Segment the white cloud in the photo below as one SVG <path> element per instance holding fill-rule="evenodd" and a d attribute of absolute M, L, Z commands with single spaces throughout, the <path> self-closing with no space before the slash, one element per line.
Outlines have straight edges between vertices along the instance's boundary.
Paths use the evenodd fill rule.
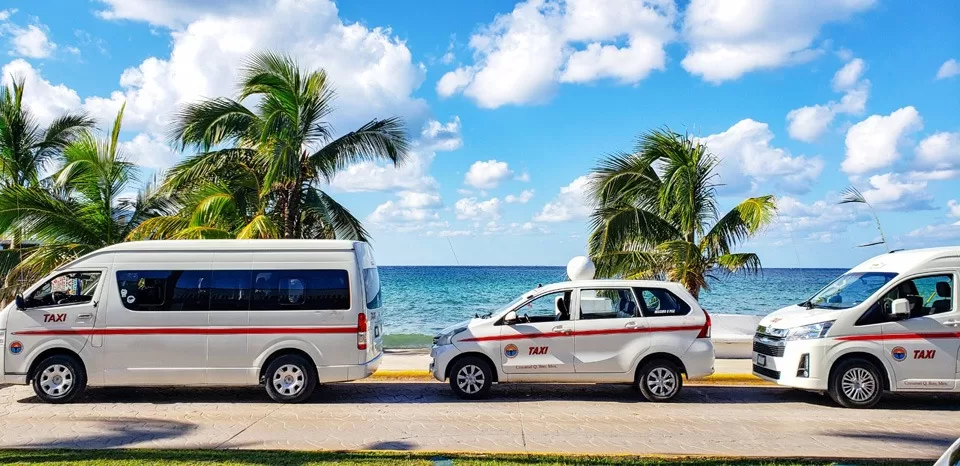
<path fill-rule="evenodd" d="M 421 132 L 420 140 L 422 145 L 427 148 L 439 151 L 452 151 L 462 147 L 461 128 L 461 122 L 459 116 L 455 116 L 452 120 L 445 124 L 433 119 L 427 121 Z"/>
<path fill-rule="evenodd" d="M 847 132 L 845 143 L 846 147 L 846 156 L 841 165 L 842 171 L 852 174 L 861 174 L 889 166 L 901 157 L 898 148 L 908 136 L 922 128 L 922 119 L 914 107 L 909 106 L 896 110 L 887 116 L 873 115 L 851 127 Z"/>
<path fill-rule="evenodd" d="M 497 187 L 500 182 L 510 177 L 513 173 L 509 168 L 507 163 L 495 160 L 489 160 L 487 161 L 478 161 L 473 163 L 465 176 L 464 183 L 472 187 L 479 189 L 489 189 Z"/>
<path fill-rule="evenodd" d="M 808 142 L 813 142 L 825 132 L 837 115 L 842 114 L 862 114 L 865 109 L 867 100 L 869 96 L 870 81 L 861 79 L 862 74 L 866 68 L 865 62 L 859 58 L 851 60 L 834 75 L 832 82 L 834 90 L 845 93 L 839 102 L 831 101 L 824 105 L 806 106 L 792 110 L 787 114 L 788 132 L 793 139 Z"/>
<path fill-rule="evenodd" d="M 947 204 L 948 210 L 948 216 L 955 218 L 960 218 L 960 203 L 955 200 L 949 200 Z"/>
<path fill-rule="evenodd" d="M 859 190 L 864 198 L 875 208 L 881 210 L 909 211 L 914 210 L 928 210 L 933 209 L 932 203 L 934 197 L 927 190 L 928 182 L 920 180 L 908 180 L 895 173 L 886 173 L 872 176 L 867 179 L 868 188 Z"/>
<path fill-rule="evenodd" d="M 325 68 L 337 91 L 336 110 L 331 116 L 334 129 L 344 132 L 374 117 L 404 116 L 413 128 L 419 128 L 427 107 L 424 101 L 410 96 L 426 77 L 423 65 L 413 62 L 410 49 L 388 29 L 367 27 L 358 23 L 346 24 L 339 18 L 336 6 L 330 0 L 280 0 L 275 2 L 241 1 L 188 2 L 184 0 L 152 0 L 141 2 L 106 0 L 108 9 L 101 14 L 110 19 L 129 19 L 180 28 L 172 32 L 172 49 L 169 58 L 151 57 L 124 72 L 120 80 L 120 89 L 108 97 L 87 99 L 86 106 L 96 117 L 105 118 L 113 114 L 123 101 L 127 102 L 128 128 L 161 134 L 178 105 L 204 97 L 230 96 L 234 94 L 240 64 L 254 52 L 265 50 L 281 50 L 297 58 L 304 68 Z"/>
<path fill-rule="evenodd" d="M 369 215 L 367 220 L 375 224 L 395 224 L 423 222 L 439 218 L 438 211 L 442 204 L 439 194 L 413 191 L 402 191 L 397 194 L 397 200 L 390 200 L 378 205 L 374 212 Z"/>
<path fill-rule="evenodd" d="M 520 194 L 516 195 L 510 194 L 505 197 L 504 200 L 506 203 L 510 204 L 514 203 L 525 204 L 531 200 L 534 195 L 534 190 L 530 189 L 531 190 L 523 190 Z"/>
<path fill-rule="evenodd" d="M 581 83 L 610 78 L 621 83 L 636 83 L 653 71 L 664 69 L 666 57 L 663 47 L 673 36 L 671 25 L 676 17 L 676 7 L 673 0 L 612 0 L 601 2 L 590 0 L 529 0 L 517 4 L 512 12 L 497 16 L 494 21 L 472 36 L 468 45 L 474 52 L 474 63 L 447 73 L 437 83 L 437 93 L 443 97 L 461 92 L 484 108 L 543 102 L 551 95 L 559 82 Z"/>
<path fill-rule="evenodd" d="M 533 220 L 539 222 L 561 222 L 586 218 L 593 212 L 593 204 L 588 195 L 590 177 L 586 175 L 577 178 L 568 185 L 561 188 L 558 195 L 544 206 L 540 212 L 534 216 Z"/>
<path fill-rule="evenodd" d="M 803 0 L 692 0 L 684 14 L 683 35 L 690 48 L 681 63 L 686 70 L 710 82 L 717 83 L 738 78 L 748 72 L 779 67 L 808 60 L 819 54 L 819 50 L 811 48 L 823 25 L 831 22 L 842 21 L 873 6 L 876 0 L 844 0 L 833 2 L 814 2 Z"/>
<path fill-rule="evenodd" d="M 466 230 L 462 229 L 458 230 L 446 229 L 448 230 L 440 230 L 438 231 L 434 230 L 425 232 L 423 236 L 430 237 L 446 238 L 457 237 L 462 237 L 473 236 L 474 232 L 470 230 Z"/>
<path fill-rule="evenodd" d="M 144 133 L 139 133 L 132 140 L 120 143 L 120 147 L 124 155 L 128 161 L 142 167 L 150 169 L 164 169 L 170 167 L 180 160 L 179 154 L 173 150 L 171 146 L 155 136 Z"/>
<path fill-rule="evenodd" d="M 792 156 L 788 151 L 771 145 L 774 135 L 767 124 L 750 119 L 746 119 L 737 123 L 724 132 L 707 136 L 701 140 L 707 146 L 708 150 L 720 159 L 718 183 L 722 184 L 721 191 L 728 193 L 742 192 L 749 189 L 754 182 L 771 181 L 781 189 L 791 192 L 803 193 L 809 191 L 812 183 L 819 177 L 824 165 L 822 160 L 817 157 Z"/>
<path fill-rule="evenodd" d="M 917 160 L 921 166 L 937 169 L 943 169 L 960 168 L 960 132 L 938 132 L 922 140 L 918 145 L 916 149 Z"/>
<path fill-rule="evenodd" d="M 814 201 L 809 204 L 790 196 L 780 196 L 776 201 L 778 209 L 777 216 L 772 224 L 763 233 L 764 237 L 781 238 L 773 244 L 782 245 L 794 244 L 799 239 L 821 242 L 834 242 L 853 225 L 868 219 L 868 214 L 857 209 L 855 205 L 838 203 L 839 199 L 831 197 Z"/>
<path fill-rule="evenodd" d="M 463 198 L 457 201 L 454 206 L 457 219 L 461 220 L 487 218 L 492 219 L 498 219 L 501 215 L 501 202 L 498 198 L 494 198 L 484 201 L 479 201 L 474 197 L 469 198 Z"/>
<path fill-rule="evenodd" d="M 853 87 L 857 84 L 866 68 L 865 62 L 859 58 L 851 60 L 847 63 L 839 70 L 835 74 L 832 80 L 832 86 L 835 91 L 840 92 L 847 90 Z"/>
<path fill-rule="evenodd" d="M 13 49 L 10 55 L 18 55 L 33 58 L 46 58 L 50 56 L 55 52 L 57 45 L 49 39 L 48 34 L 49 30 L 44 25 L 29 25 L 22 28 L 10 25 L 7 26 L 7 31 L 13 36 L 11 42 Z"/>
<path fill-rule="evenodd" d="M 407 190 L 427 191 L 436 189 L 437 182 L 429 173 L 429 169 L 435 156 L 434 152 L 415 150 L 410 153 L 407 161 L 398 167 L 389 164 L 366 161 L 352 165 L 338 173 L 330 183 L 333 188 L 343 191 L 352 192 Z"/>
<path fill-rule="evenodd" d="M 40 124 L 45 125 L 67 112 L 75 111 L 81 106 L 81 100 L 77 92 L 62 84 L 55 85 L 44 79 L 35 68 L 23 59 L 16 59 L 2 67 L 3 84 L 8 86 L 12 84 L 12 76 L 24 79 L 25 91 L 24 103 Z M 109 119 L 103 121 L 111 121 L 115 117 L 116 111 Z"/>
<path fill-rule="evenodd" d="M 525 182 L 529 182 L 531 178 L 528 172 L 525 171 L 518 175 L 514 178 L 516 181 Z"/>
<path fill-rule="evenodd" d="M 514 222 L 507 224 L 500 224 L 495 221 L 489 221 L 483 228 L 481 234 L 485 236 L 527 235 L 544 234 L 548 234 L 549 230 L 539 225 L 532 222 L 518 223 L 520 222 Z"/>
<path fill-rule="evenodd" d="M 960 62 L 952 58 L 944 62 L 939 69 L 936 75 L 936 79 L 944 79 L 959 75 L 960 75 Z"/>
<path fill-rule="evenodd" d="M 18 10 L 16 9 L 7 9 L 5 10 L 0 10 L 0 21 L 5 21 L 9 19 L 11 15 L 15 14 Z"/>

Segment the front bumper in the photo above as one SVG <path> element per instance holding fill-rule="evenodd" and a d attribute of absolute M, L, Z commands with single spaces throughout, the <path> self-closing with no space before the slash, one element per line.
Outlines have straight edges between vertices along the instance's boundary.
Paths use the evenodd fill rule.
<path fill-rule="evenodd" d="M 783 342 L 782 347 L 782 354 L 775 354 L 767 349 L 758 353 L 756 344 L 752 354 L 753 374 L 761 379 L 774 382 L 780 385 L 807 390 L 824 391 L 828 389 L 829 368 L 825 359 L 827 343 L 826 339 L 813 339 Z M 801 362 L 805 357 L 807 361 L 807 376 L 800 374 Z"/>
<path fill-rule="evenodd" d="M 454 345 L 450 344 L 440 346 L 434 345 L 431 350 L 431 360 L 429 369 L 434 378 L 442 382 L 446 380 L 447 369 L 449 364 L 453 358 L 460 354 L 459 350 Z"/>

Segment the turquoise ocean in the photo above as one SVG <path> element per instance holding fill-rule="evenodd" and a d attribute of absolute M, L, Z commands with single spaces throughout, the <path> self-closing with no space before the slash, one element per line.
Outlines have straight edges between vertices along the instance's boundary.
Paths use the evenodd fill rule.
<path fill-rule="evenodd" d="M 385 323 L 384 327 L 385 345 L 390 348 L 412 348 L 429 346 L 433 335 L 440 329 L 473 316 L 494 311 L 509 303 L 522 293 L 537 286 L 567 280 L 565 267 L 506 266 L 381 266 L 380 271 Z M 719 273 L 717 279 L 711 281 L 711 289 L 701 293 L 700 304 L 711 313 L 728 314 L 765 315 L 784 306 L 804 301 L 845 271 L 845 269 L 764 269 L 760 275 L 727 274 Z"/>

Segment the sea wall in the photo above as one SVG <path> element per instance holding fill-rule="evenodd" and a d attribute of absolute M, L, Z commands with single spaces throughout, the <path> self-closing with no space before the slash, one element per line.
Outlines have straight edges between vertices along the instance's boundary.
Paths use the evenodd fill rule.
<path fill-rule="evenodd" d="M 748 359 L 752 357 L 752 341 L 762 316 L 723 314 L 711 314 L 712 322 L 712 337 L 717 359 Z"/>

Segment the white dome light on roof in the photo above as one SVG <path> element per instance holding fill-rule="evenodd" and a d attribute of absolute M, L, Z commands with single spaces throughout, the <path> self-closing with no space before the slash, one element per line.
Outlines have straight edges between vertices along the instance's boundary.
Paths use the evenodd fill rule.
<path fill-rule="evenodd" d="M 567 265 L 567 275 L 570 280 L 590 280 L 594 278 L 596 271 L 596 267 L 588 257 L 584 256 L 577 256 L 570 260 Z"/>

